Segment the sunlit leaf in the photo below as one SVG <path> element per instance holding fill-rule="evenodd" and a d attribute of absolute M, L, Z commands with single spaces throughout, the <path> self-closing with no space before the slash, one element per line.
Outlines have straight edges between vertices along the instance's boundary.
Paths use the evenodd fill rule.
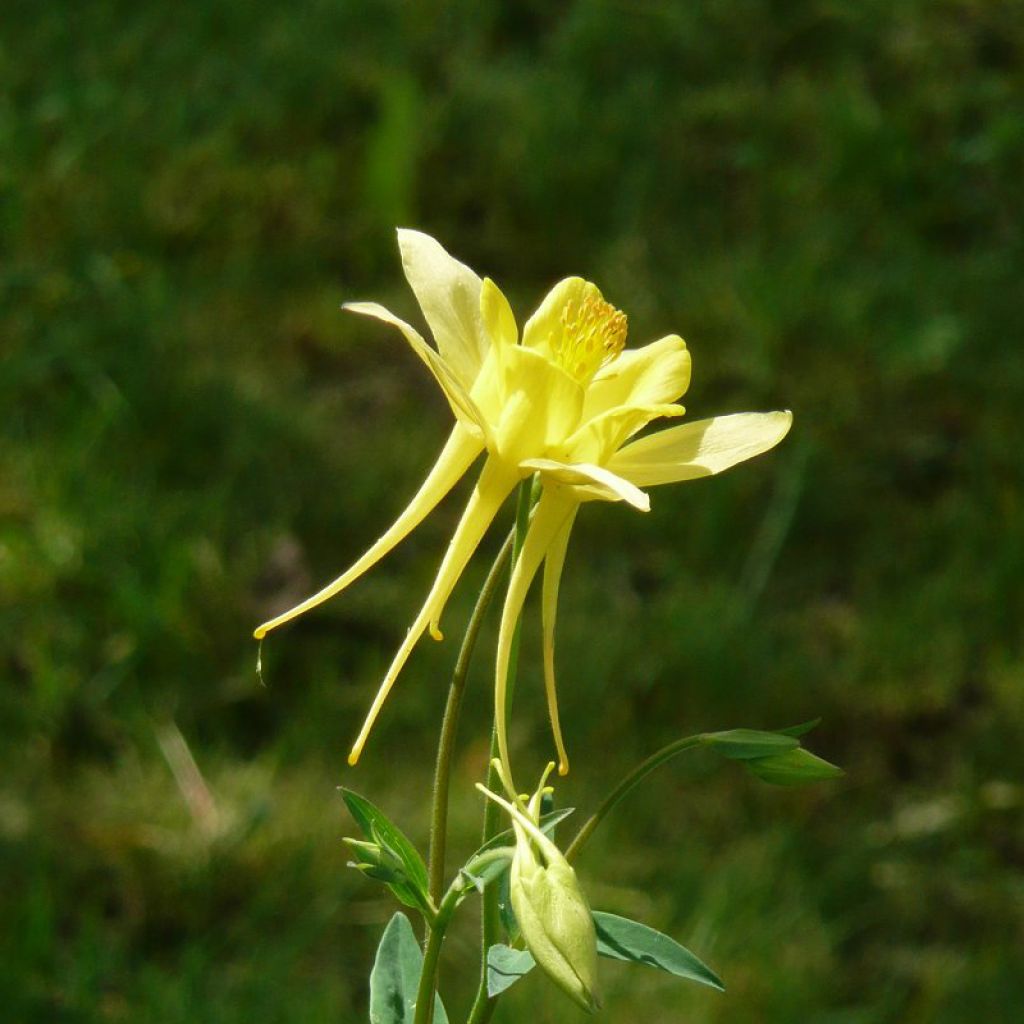
<path fill-rule="evenodd" d="M 378 864 L 372 873 L 366 870 L 367 856 L 357 850 L 358 867 L 366 873 L 385 882 L 394 894 L 404 905 L 429 912 L 427 870 L 422 857 L 401 830 L 373 803 L 348 789 L 343 788 L 342 793 L 347 807 L 368 840 L 381 848 L 383 864 Z"/>
<path fill-rule="evenodd" d="M 421 974 L 423 956 L 410 922 L 403 913 L 398 912 L 391 919 L 379 944 L 370 977 L 370 1024 L 412 1024 L 415 1014 L 416 997 Z M 435 1024 L 448 1024 L 447 1015 L 439 997 L 436 997 L 434 1013 Z"/>
<path fill-rule="evenodd" d="M 489 947 L 487 961 L 487 988 L 489 997 L 493 997 L 503 992 L 535 967 L 535 961 L 529 950 L 516 950 L 506 945 L 497 944 Z"/>
<path fill-rule="evenodd" d="M 594 912 L 593 916 L 598 939 L 598 953 L 608 958 L 655 967 L 668 973 L 724 991 L 724 984 L 713 971 L 691 952 L 673 939 L 641 923 L 608 913 Z"/>

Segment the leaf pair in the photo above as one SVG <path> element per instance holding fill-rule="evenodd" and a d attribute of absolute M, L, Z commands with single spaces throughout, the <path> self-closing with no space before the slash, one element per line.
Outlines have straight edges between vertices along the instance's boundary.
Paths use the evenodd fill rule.
<path fill-rule="evenodd" d="M 403 905 L 419 910 L 429 919 L 435 914 L 428 893 L 428 878 L 426 865 L 416 848 L 400 829 L 374 804 L 350 790 L 342 788 L 343 798 L 349 811 L 365 835 L 366 841 L 345 839 L 356 858 L 352 865 L 370 877 L 383 882 Z"/>
<path fill-rule="evenodd" d="M 594 911 L 593 915 L 597 936 L 597 954 L 610 959 L 651 966 L 676 976 L 724 991 L 724 985 L 717 975 L 694 954 L 673 939 L 639 922 L 608 913 Z M 488 995 L 493 997 L 503 992 L 536 966 L 533 956 L 526 950 L 517 950 L 499 943 L 488 950 L 487 967 Z"/>
<path fill-rule="evenodd" d="M 834 779 L 844 775 L 842 769 L 809 752 L 800 745 L 799 737 L 817 726 L 819 719 L 796 726 L 773 732 L 745 729 L 738 729 L 705 734 L 701 738 L 703 743 L 728 759 L 740 761 L 753 774 L 770 784 L 790 786 Z"/>

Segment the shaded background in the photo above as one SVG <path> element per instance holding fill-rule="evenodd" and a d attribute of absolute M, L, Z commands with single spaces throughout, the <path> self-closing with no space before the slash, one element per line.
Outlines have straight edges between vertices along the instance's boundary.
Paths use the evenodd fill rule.
<path fill-rule="evenodd" d="M 573 536 L 559 620 L 564 719 L 576 766 L 560 798 L 586 808 L 642 754 L 683 733 L 730 726 L 777 727 L 822 714 L 808 745 L 849 771 L 841 783 L 783 792 L 699 757 L 663 771 L 596 839 L 580 869 L 593 902 L 673 932 L 725 976 L 726 996 L 604 962 L 605 1020 L 1011 1022 L 1024 1000 L 1024 706 L 1021 701 L 1024 544 L 1022 221 L 1024 10 L 982 0 L 516 4 L 292 3 L 7 2 L 0 51 L 2 446 L 0 453 L 0 758 L 0 993 L 16 1021 L 353 1022 L 366 1019 L 365 975 L 390 904 L 346 864 L 340 782 L 380 801 L 417 839 L 425 839 L 427 774 L 456 640 L 484 568 L 468 573 L 447 615 L 449 642 L 418 648 L 357 771 L 343 760 L 369 699 L 430 578 L 460 505 L 453 498 L 362 584 L 266 644 L 266 688 L 256 681 L 250 628 L 350 562 L 406 501 L 440 447 L 450 413 L 398 335 L 337 312 L 344 298 L 374 298 L 416 317 L 396 256 L 394 225 L 420 226 L 506 288 L 522 318 L 558 276 L 583 273 L 629 314 L 633 344 L 677 330 L 694 353 L 690 415 L 791 406 L 795 430 L 777 452 L 722 478 L 656 491 L 651 515 L 590 505 Z M 474 846 L 489 692 L 484 658 L 473 677 L 455 778 L 454 852 Z M 549 753 L 531 618 L 519 699 L 519 763 L 540 763 Z M 510 994 L 498 1020 L 567 1021 L 576 1012 L 534 976 Z M 471 915 L 452 936 L 444 979 L 456 1017 L 474 980 L 455 966 L 475 948 Z"/>

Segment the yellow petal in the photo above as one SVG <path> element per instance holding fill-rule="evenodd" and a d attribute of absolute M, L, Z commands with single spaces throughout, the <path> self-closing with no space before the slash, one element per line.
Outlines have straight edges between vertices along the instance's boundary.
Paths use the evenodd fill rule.
<path fill-rule="evenodd" d="M 521 552 L 513 571 L 501 618 L 497 648 L 495 687 L 495 720 L 500 759 L 507 769 L 510 764 L 506 728 L 508 670 L 513 635 L 530 585 L 542 560 L 562 527 L 578 505 L 570 491 L 559 487 L 556 491 L 544 491 L 534 511 Z"/>
<path fill-rule="evenodd" d="M 432 237 L 414 230 L 399 229 L 397 234 L 406 277 L 418 301 L 436 342 L 438 351 L 466 390 L 471 389 L 488 347 L 488 342 L 483 329 L 480 306 L 481 280 L 473 271 L 455 259 Z"/>
<path fill-rule="evenodd" d="M 489 427 L 482 413 L 449 365 L 431 348 L 414 328 L 377 303 L 367 302 L 345 303 L 342 308 L 347 311 L 376 318 L 399 329 L 410 345 L 434 376 L 445 395 L 455 415 L 470 433 L 474 434 L 486 443 L 489 438 Z"/>
<path fill-rule="evenodd" d="M 567 551 L 568 542 L 578 506 L 572 511 L 553 540 L 545 558 L 542 594 L 542 642 L 545 688 L 551 726 L 559 762 L 558 767 L 560 776 L 568 774 L 569 762 L 561 730 L 559 717 L 554 659 L 555 647 L 555 632 L 560 581 Z"/>
<path fill-rule="evenodd" d="M 526 348 L 539 351 L 549 356 L 553 355 L 553 345 L 563 330 L 562 315 L 567 305 L 574 301 L 580 301 L 589 290 L 597 291 L 596 286 L 579 277 L 569 277 L 559 282 L 551 289 L 535 312 L 526 323 L 523 334 L 523 344 Z"/>
<path fill-rule="evenodd" d="M 565 442 L 564 446 L 556 453 L 565 461 L 583 461 L 606 464 L 609 458 L 632 436 L 653 420 L 660 417 L 674 418 L 684 415 L 684 406 L 671 404 L 651 405 L 629 405 L 615 407 L 582 424 Z"/>
<path fill-rule="evenodd" d="M 691 362 L 690 355 L 682 338 L 676 335 L 670 335 L 638 349 L 627 349 L 606 365 L 596 374 L 587 391 L 583 414 L 584 422 L 617 406 L 639 405 L 656 405 L 676 402 L 686 391 L 690 382 Z"/>
<path fill-rule="evenodd" d="M 481 451 L 482 444 L 457 423 L 445 446 L 427 477 L 407 507 L 389 529 L 343 574 L 318 592 L 286 612 L 259 626 L 254 633 L 255 639 L 261 639 L 270 631 L 324 602 L 343 590 L 387 554 L 424 519 L 445 496 L 466 471 Z"/>
<path fill-rule="evenodd" d="M 634 507 L 645 512 L 650 510 L 649 497 L 630 481 L 601 466 L 587 463 L 566 463 L 545 459 L 534 459 L 521 462 L 520 468 L 541 473 L 542 478 L 573 486 L 584 486 L 588 496 L 609 501 L 625 501 Z"/>
<path fill-rule="evenodd" d="M 484 278 L 480 296 L 480 309 L 482 321 L 489 340 L 494 345 L 503 346 L 516 345 L 518 338 L 518 330 L 513 311 L 507 299 L 494 282 L 488 278 Z"/>
<path fill-rule="evenodd" d="M 609 460 L 608 468 L 641 487 L 676 482 L 719 473 L 739 463 L 769 450 L 782 440 L 788 432 L 792 421 L 792 414 L 788 411 L 765 413 L 744 413 L 717 417 L 685 424 L 652 434 L 626 446 Z"/>
<path fill-rule="evenodd" d="M 583 389 L 573 378 L 541 355 L 522 346 L 507 348 L 502 356 L 501 377 L 501 412 L 499 424 L 494 429 L 495 448 L 506 461 L 513 463 L 545 451 L 548 447 L 564 440 L 577 426 L 583 402 Z"/>
<path fill-rule="evenodd" d="M 518 476 L 490 458 L 485 464 L 480 477 L 451 540 L 428 597 L 391 663 L 348 758 L 349 763 L 353 765 L 357 762 L 374 723 L 397 677 L 422 634 L 431 626 L 437 640 L 441 638 L 436 628 L 442 609 L 483 536 L 507 496 L 518 481 Z"/>

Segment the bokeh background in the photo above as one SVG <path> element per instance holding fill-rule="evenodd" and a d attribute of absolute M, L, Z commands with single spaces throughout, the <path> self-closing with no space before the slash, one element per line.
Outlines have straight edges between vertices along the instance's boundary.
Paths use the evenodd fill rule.
<path fill-rule="evenodd" d="M 784 792 L 699 756 L 664 770 L 597 836 L 580 869 L 595 905 L 643 918 L 690 945 L 726 978 L 724 997 L 649 971 L 604 963 L 605 1020 L 713 1022 L 1019 1021 L 1024 943 L 1024 458 L 1021 453 L 1024 314 L 1024 8 L 987 0 L 484 3 L 206 0 L 179 3 L 6 1 L 0 38 L 0 396 L 0 716 L 0 982 L 5 1020 L 31 1022 L 354 1022 L 366 1019 L 366 973 L 390 904 L 373 884 L 347 868 L 339 783 L 364 792 L 424 841 L 428 772 L 455 645 L 496 537 L 461 585 L 447 617 L 449 641 L 418 648 L 358 770 L 343 761 L 370 697 L 431 576 L 461 504 L 456 496 L 357 588 L 266 643 L 261 687 L 250 628 L 340 569 L 373 540 L 418 484 L 449 427 L 445 404 L 397 334 L 339 313 L 340 301 L 372 297 L 416 318 L 397 260 L 394 226 L 419 226 L 506 288 L 522 318 L 559 276 L 583 273 L 629 314 L 633 344 L 677 330 L 694 353 L 691 415 L 792 407 L 795 430 L 776 452 L 721 478 L 658 491 L 649 517 L 611 505 L 585 508 L 570 549 L 559 628 L 563 712 L 576 766 L 559 799 L 586 809 L 638 758 L 673 737 L 708 728 L 779 727 L 822 715 L 809 747 L 848 769 L 842 782 Z M 485 657 L 473 673 L 455 776 L 453 853 L 475 846 L 489 694 Z M 521 765 L 549 757 L 533 610 L 524 648 L 516 740 Z M 571 1005 L 533 976 L 510 994 L 498 1021 L 577 1019 Z M 451 938 L 444 974 L 453 1018 L 464 1014 L 476 928 L 469 916 Z"/>

